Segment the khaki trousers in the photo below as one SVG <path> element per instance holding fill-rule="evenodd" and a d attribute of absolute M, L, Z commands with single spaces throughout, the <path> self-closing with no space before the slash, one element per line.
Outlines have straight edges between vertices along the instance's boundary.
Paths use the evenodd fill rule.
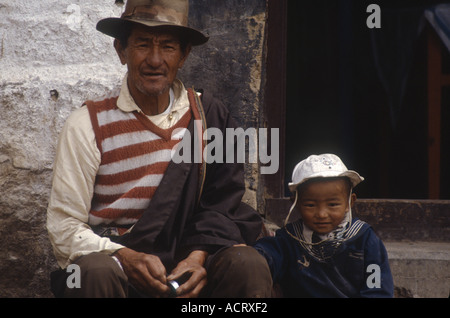
<path fill-rule="evenodd" d="M 224 249 L 209 257 L 206 264 L 208 283 L 200 297 L 223 298 L 266 298 L 272 296 L 272 281 L 271 274 L 266 261 L 254 248 L 246 246 L 238 246 Z M 80 266 L 80 276 L 81 288 L 65 288 L 64 297 L 89 298 L 141 297 L 139 293 L 130 286 L 126 275 L 113 258 L 103 253 L 92 253 L 78 259 L 74 263 Z"/>

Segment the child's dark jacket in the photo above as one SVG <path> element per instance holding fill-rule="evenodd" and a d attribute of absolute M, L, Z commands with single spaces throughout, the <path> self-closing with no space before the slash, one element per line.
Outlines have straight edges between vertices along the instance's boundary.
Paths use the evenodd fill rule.
<path fill-rule="evenodd" d="M 277 231 L 275 237 L 267 237 L 259 240 L 254 246 L 267 260 L 273 277 L 274 283 L 278 283 L 281 287 L 284 297 L 393 297 L 393 281 L 389 265 L 387 252 L 382 242 L 375 233 L 370 225 L 355 218 L 352 222 L 352 226 L 357 222 L 362 225 L 358 232 L 339 246 L 332 257 L 323 260 L 319 260 L 312 256 L 290 233 L 294 233 L 293 224 L 287 224 L 288 233 L 285 227 Z M 379 289 L 376 285 L 378 272 L 379 274 Z M 378 271 L 376 266 L 369 266 L 373 264 L 380 266 Z"/>

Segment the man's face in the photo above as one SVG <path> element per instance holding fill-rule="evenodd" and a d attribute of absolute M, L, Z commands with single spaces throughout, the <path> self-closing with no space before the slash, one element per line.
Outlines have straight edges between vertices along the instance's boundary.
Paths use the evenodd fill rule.
<path fill-rule="evenodd" d="M 143 26 L 135 26 L 132 31 L 128 39 L 128 44 L 126 48 L 123 48 L 119 41 L 115 41 L 115 46 L 121 60 L 122 64 L 126 64 L 128 68 L 128 86 L 133 97 L 138 100 L 142 100 L 150 96 L 158 96 L 162 94 L 168 94 L 170 88 L 177 75 L 178 69 L 182 67 L 188 55 L 190 48 L 188 47 L 184 53 L 181 49 L 180 42 L 176 35 L 166 32 L 154 32 L 150 28 Z"/>
<path fill-rule="evenodd" d="M 299 191 L 299 198 L 297 207 L 301 214 L 304 224 L 314 231 L 320 234 L 326 234 L 337 228 L 344 218 L 346 213 L 349 209 L 349 189 L 344 179 L 335 179 L 331 180 L 315 181 L 304 185 Z M 353 193 L 350 201 L 353 203 L 356 197 Z"/>

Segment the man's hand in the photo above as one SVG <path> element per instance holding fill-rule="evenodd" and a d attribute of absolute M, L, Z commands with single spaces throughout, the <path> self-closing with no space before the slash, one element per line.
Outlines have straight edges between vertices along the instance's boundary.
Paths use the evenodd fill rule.
<path fill-rule="evenodd" d="M 209 253 L 202 251 L 193 251 L 187 258 L 181 261 L 167 278 L 167 280 L 176 280 L 180 277 L 185 273 L 191 273 L 190 278 L 177 289 L 177 296 L 181 298 L 193 298 L 198 297 L 201 291 L 205 286 L 207 282 L 207 275 L 206 270 L 203 266 Z"/>
<path fill-rule="evenodd" d="M 123 248 L 112 254 L 118 258 L 129 281 L 135 288 L 147 295 L 153 297 L 164 297 L 168 295 L 171 289 L 166 284 L 167 281 L 166 276 L 166 270 L 159 257 L 150 254 L 140 253 L 128 248 Z"/>

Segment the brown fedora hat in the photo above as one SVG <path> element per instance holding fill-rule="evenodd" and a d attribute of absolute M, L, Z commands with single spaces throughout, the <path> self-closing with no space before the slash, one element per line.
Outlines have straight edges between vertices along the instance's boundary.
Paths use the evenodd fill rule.
<path fill-rule="evenodd" d="M 130 24 L 135 23 L 157 28 L 166 28 L 175 29 L 193 45 L 200 45 L 208 42 L 208 37 L 199 31 L 192 28 L 188 27 L 189 0 L 128 0 L 124 12 L 120 18 L 108 18 L 101 20 L 97 23 L 97 30 L 107 35 L 117 38 L 123 28 Z"/>

